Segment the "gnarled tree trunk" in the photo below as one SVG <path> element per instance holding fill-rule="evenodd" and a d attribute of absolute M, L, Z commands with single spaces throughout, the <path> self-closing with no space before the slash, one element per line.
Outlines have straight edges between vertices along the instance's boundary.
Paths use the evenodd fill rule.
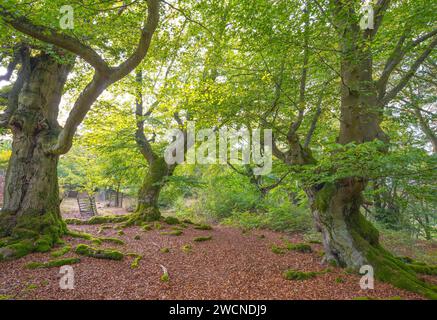
<path fill-rule="evenodd" d="M 360 208 L 363 201 L 362 193 L 368 183 L 365 177 L 350 177 L 314 187 L 307 191 L 316 225 L 322 234 L 326 260 L 357 271 L 364 265 L 370 265 L 374 268 L 376 276 L 381 280 L 389 282 L 399 287 L 418 292 L 432 298 L 437 298 L 437 292 L 430 286 L 419 280 L 414 272 L 401 261 L 382 248 L 379 242 L 379 234 L 377 230 L 360 212 Z M 350 8 L 345 2 L 340 1 L 335 3 L 339 11 L 335 15 L 336 22 L 340 28 L 341 68 L 341 122 L 338 142 L 343 145 L 352 142 L 363 143 L 375 140 L 388 141 L 380 126 L 383 105 L 378 100 L 377 91 L 373 77 L 373 66 L 372 55 L 368 45 L 371 33 L 367 31 L 362 31 L 357 24 L 353 22 L 347 13 Z"/>
<path fill-rule="evenodd" d="M 57 172 L 58 156 L 47 153 L 45 147 L 51 144 L 57 138 L 60 128 L 57 122 L 58 110 L 64 85 L 71 66 L 60 64 L 53 58 L 44 53 L 34 57 L 30 57 L 28 52 L 22 58 L 22 65 L 17 82 L 22 84 L 15 96 L 10 95 L 9 100 L 17 104 L 9 106 L 10 115 L 8 125 L 13 134 L 12 152 L 7 171 L 4 193 L 4 205 L 0 214 L 0 237 L 6 238 L 0 251 L 0 259 L 21 256 L 32 251 L 47 251 L 67 229 L 60 215 L 60 203 Z"/>

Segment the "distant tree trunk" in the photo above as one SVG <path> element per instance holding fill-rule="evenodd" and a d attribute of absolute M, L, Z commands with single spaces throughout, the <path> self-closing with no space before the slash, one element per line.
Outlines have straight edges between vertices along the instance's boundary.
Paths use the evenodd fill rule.
<path fill-rule="evenodd" d="M 60 216 L 60 202 L 57 172 L 58 156 L 45 153 L 45 146 L 51 144 L 57 138 L 60 128 L 57 122 L 58 109 L 63 89 L 70 67 L 60 64 L 47 54 L 31 57 L 28 52 L 23 56 L 22 67 L 18 76 L 17 83 L 23 85 L 16 92 L 16 96 L 10 95 L 9 100 L 16 105 L 9 105 L 10 116 L 8 124 L 13 136 L 12 155 L 9 161 L 4 190 L 4 203 L 0 216 L 0 237 L 9 237 L 8 245 L 0 250 L 0 258 L 9 258 L 23 255 L 31 251 L 47 251 L 62 234 L 66 231 L 66 227 Z"/>
<path fill-rule="evenodd" d="M 150 162 L 149 165 L 148 171 L 144 179 L 141 187 L 138 193 L 138 203 L 136 211 L 137 218 L 142 221 L 150 221 L 159 220 L 160 214 L 158 203 L 160 193 L 168 177 L 172 175 L 172 170 L 166 163 L 164 158 L 157 158 Z"/>

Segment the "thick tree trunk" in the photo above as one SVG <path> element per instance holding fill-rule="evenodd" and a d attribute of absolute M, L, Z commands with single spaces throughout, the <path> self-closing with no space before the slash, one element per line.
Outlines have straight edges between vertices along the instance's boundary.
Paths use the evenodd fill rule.
<path fill-rule="evenodd" d="M 317 228 L 322 234 L 326 261 L 358 271 L 364 265 L 372 266 L 378 279 L 389 282 L 399 287 L 418 292 L 432 298 L 437 298 L 437 292 L 432 288 L 418 279 L 415 273 L 401 261 L 382 248 L 379 243 L 379 235 L 377 230 L 360 212 L 360 208 L 363 201 L 362 192 L 368 183 L 365 177 L 351 177 L 316 186 L 307 191 Z M 340 133 L 338 142 L 342 144 L 355 143 L 363 143 L 375 140 L 387 141 L 387 137 L 380 127 L 382 108 L 377 98 L 377 92 L 373 78 L 373 65 L 372 56 L 366 38 L 357 25 L 352 22 L 346 13 L 346 2 L 336 2 L 339 9 L 336 21 L 343 31 L 340 36 L 341 60 L 341 110 Z"/>
<path fill-rule="evenodd" d="M 157 158 L 150 162 L 148 171 L 143 181 L 143 183 L 138 193 L 138 203 L 136 211 L 134 214 L 136 221 L 155 221 L 160 219 L 160 212 L 158 204 L 159 195 L 168 177 L 172 175 L 173 169 L 166 163 L 164 158 Z"/>
<path fill-rule="evenodd" d="M 25 77 L 23 84 L 18 96 L 18 103 L 9 121 L 9 126 L 13 134 L 12 155 L 9 161 L 4 190 L 4 205 L 0 214 L 0 237 L 7 239 L 0 246 L 0 260 L 24 255 L 32 251 L 47 251 L 58 239 L 66 231 L 66 227 L 61 218 L 59 206 L 60 202 L 57 173 L 58 156 L 45 153 L 45 147 L 51 144 L 57 137 L 60 128 L 57 122 L 58 109 L 63 89 L 70 67 L 58 63 L 48 55 L 42 54 L 23 62 L 23 68 L 27 68 L 27 72 L 21 72 L 20 76 Z"/>

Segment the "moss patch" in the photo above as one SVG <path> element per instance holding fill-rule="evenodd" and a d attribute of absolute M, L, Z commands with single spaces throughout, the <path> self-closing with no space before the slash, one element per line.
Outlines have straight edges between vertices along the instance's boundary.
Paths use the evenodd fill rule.
<path fill-rule="evenodd" d="M 55 257 L 60 257 L 64 255 L 70 251 L 72 247 L 68 245 L 66 246 L 65 246 L 58 250 L 52 252 L 51 255 L 51 256 L 57 258 Z"/>
<path fill-rule="evenodd" d="M 51 260 L 47 262 L 31 262 L 27 263 L 25 267 L 29 269 L 50 268 L 55 267 L 59 267 L 65 265 L 75 264 L 80 262 L 80 258 L 66 258 L 68 259 L 63 259 Z"/>
<path fill-rule="evenodd" d="M 285 271 L 284 270 L 283 275 L 284 279 L 289 280 L 305 280 L 310 279 L 315 277 L 320 273 L 316 272 L 304 272 L 291 269 L 289 269 Z"/>
<path fill-rule="evenodd" d="M 291 251 L 297 251 L 303 253 L 311 253 L 312 251 L 312 249 L 310 245 L 309 244 L 301 243 L 294 244 L 292 243 L 287 243 L 287 249 Z"/>
<path fill-rule="evenodd" d="M 202 242 L 212 240 L 212 236 L 208 236 L 204 237 L 200 236 L 201 237 L 197 237 L 193 239 L 193 241 L 198 242 Z"/>
<path fill-rule="evenodd" d="M 140 261 L 143 257 L 144 256 L 134 253 L 130 253 L 126 254 L 129 256 L 133 256 L 134 258 L 134 259 L 131 264 L 131 269 L 135 269 L 139 267 L 139 263 Z"/>
<path fill-rule="evenodd" d="M 281 247 L 277 245 L 273 244 L 271 247 L 271 251 L 276 254 L 281 254 L 281 255 L 286 253 L 286 248 Z"/>
<path fill-rule="evenodd" d="M 200 225 L 196 225 L 195 224 L 194 229 L 201 230 L 211 230 L 213 229 L 212 226 L 205 224 L 198 224 Z"/>
<path fill-rule="evenodd" d="M 101 249 L 93 248 L 85 244 L 80 244 L 76 247 L 75 251 L 77 254 L 91 257 L 101 259 L 118 260 L 122 260 L 124 256 L 123 253 L 113 249 Z"/>
<path fill-rule="evenodd" d="M 172 230 L 174 231 L 162 232 L 160 233 L 163 235 L 179 236 L 183 234 L 183 231 L 179 230 Z"/>
<path fill-rule="evenodd" d="M 183 245 L 181 248 L 181 250 L 185 253 L 190 253 L 192 249 L 192 246 L 189 244 L 185 244 L 187 245 Z"/>
<path fill-rule="evenodd" d="M 170 225 L 175 225 L 180 223 L 179 219 L 176 219 L 178 218 L 172 216 L 168 216 L 163 219 L 165 223 L 169 224 Z"/>
<path fill-rule="evenodd" d="M 64 219 L 67 224 L 80 225 L 91 225 L 109 223 L 119 223 L 127 221 L 129 216 L 127 215 L 108 215 L 106 216 L 94 216 L 92 217 L 88 220 L 83 220 L 72 218 L 68 219 Z"/>

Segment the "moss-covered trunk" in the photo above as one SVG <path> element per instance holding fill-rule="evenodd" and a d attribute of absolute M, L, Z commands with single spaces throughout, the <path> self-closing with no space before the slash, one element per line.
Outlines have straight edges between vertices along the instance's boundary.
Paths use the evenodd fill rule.
<path fill-rule="evenodd" d="M 45 147 L 56 139 L 59 131 L 59 126 L 57 122 L 58 109 L 69 68 L 58 63 L 48 55 L 42 54 L 23 61 L 23 68 L 28 69 L 24 72 L 20 72 L 20 76 L 24 78 L 23 85 L 18 95 L 17 105 L 9 121 L 9 127 L 13 134 L 12 154 L 9 161 L 4 190 L 4 205 L 0 214 L 0 236 L 3 240 L 0 244 L 0 260 L 9 258 L 18 257 L 33 251 L 47 251 L 59 238 L 66 231 L 66 227 L 61 218 L 59 205 L 60 205 L 57 171 L 58 156 L 45 153 Z"/>
<path fill-rule="evenodd" d="M 380 246 L 378 230 L 359 212 L 363 199 L 362 193 L 367 184 L 366 177 L 348 177 L 336 181 L 315 186 L 307 191 L 317 228 L 322 233 L 326 260 L 358 271 L 362 265 L 371 265 L 374 269 L 376 278 L 393 284 L 399 287 L 420 293 L 432 298 L 437 298 L 437 291 L 430 285 L 426 284 L 418 279 L 414 271 Z M 354 19 L 350 19 L 354 9 L 351 2 L 340 2 L 335 2 L 336 9 L 334 18 L 341 32 L 339 34 L 341 54 L 341 111 L 340 132 L 338 140 L 340 144 L 354 143 L 358 144 L 372 141 L 376 139 L 386 141 L 387 137 L 380 126 L 383 107 L 377 97 L 377 92 L 373 78 L 373 62 L 371 48 L 368 44 L 371 39 L 371 33 L 367 31 L 362 31 Z"/>
<path fill-rule="evenodd" d="M 373 267 L 377 279 L 391 283 L 398 287 L 419 293 L 429 298 L 437 299 L 437 288 L 420 280 L 414 271 L 400 259 L 394 256 L 383 248 L 379 242 L 379 231 L 359 212 L 362 201 L 362 191 L 365 186 L 365 181 L 356 179 L 350 178 L 330 184 L 326 184 L 308 191 L 312 212 L 316 223 L 317 229 L 322 233 L 325 255 L 324 259 L 328 262 L 357 271 L 364 265 L 369 265 Z"/>
<path fill-rule="evenodd" d="M 163 159 L 158 157 L 149 163 L 148 171 L 144 179 L 142 185 L 138 193 L 138 204 L 134 216 L 137 221 L 152 221 L 159 220 L 160 216 L 159 206 L 158 205 L 159 195 L 167 179 L 172 173 L 172 168 L 166 164 L 164 157 Z"/>

